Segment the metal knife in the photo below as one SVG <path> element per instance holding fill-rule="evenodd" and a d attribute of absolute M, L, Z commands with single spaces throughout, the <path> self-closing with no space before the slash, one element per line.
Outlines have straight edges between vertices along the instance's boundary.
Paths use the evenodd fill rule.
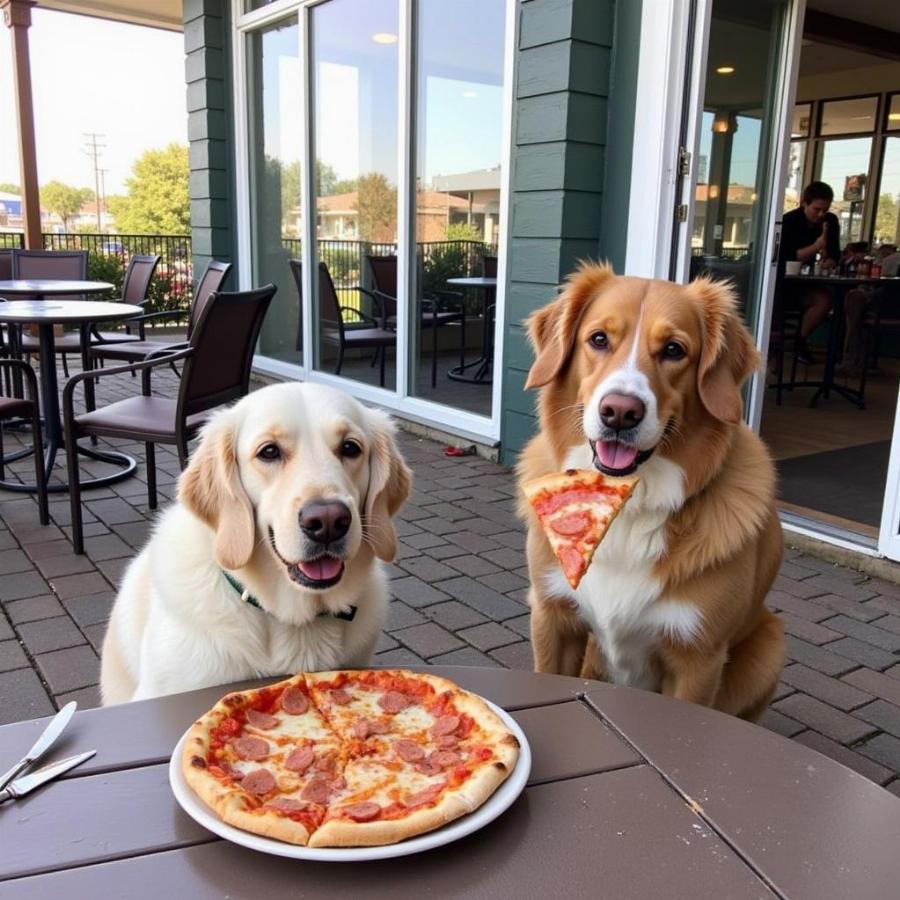
<path fill-rule="evenodd" d="M 0 777 L 0 790 L 5 789 L 13 779 L 28 767 L 34 764 L 52 745 L 66 727 L 77 709 L 76 701 L 70 701 L 57 713 L 34 744 L 29 752 L 16 764 Z"/>
<path fill-rule="evenodd" d="M 0 791 L 0 803 L 12 799 L 18 799 L 43 784 L 61 775 L 95 755 L 96 750 L 89 750 L 48 765 L 34 772 L 17 779 L 4 790 Z"/>

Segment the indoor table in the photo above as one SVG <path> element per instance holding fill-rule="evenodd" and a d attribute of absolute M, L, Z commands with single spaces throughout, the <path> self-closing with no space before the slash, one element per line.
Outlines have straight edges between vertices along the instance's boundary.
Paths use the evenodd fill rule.
<path fill-rule="evenodd" d="M 497 277 L 480 276 L 478 277 L 460 277 L 448 278 L 446 283 L 451 286 L 478 289 L 481 293 L 483 302 L 482 317 L 483 321 L 482 332 L 482 352 L 478 359 L 452 368 L 448 371 L 448 377 L 454 380 L 474 383 L 487 384 L 492 383 L 491 374 L 493 359 L 493 339 L 490 309 L 496 295 Z M 474 368 L 475 372 L 471 375 L 466 374 L 466 369 Z"/>
<path fill-rule="evenodd" d="M 119 320 L 142 314 L 144 309 L 137 305 L 110 302 L 64 299 L 39 299 L 44 296 L 79 295 L 113 290 L 113 285 L 102 282 L 86 281 L 29 280 L 25 281 L 0 281 L 0 296 L 31 295 L 37 299 L 0 302 L 0 321 L 16 326 L 35 325 L 39 328 L 41 405 L 46 434 L 45 470 L 49 492 L 66 492 L 68 483 L 48 483 L 57 452 L 63 445 L 63 430 L 60 417 L 55 348 L 54 325 L 77 325 L 81 331 L 82 357 L 85 368 L 89 367 L 86 357 L 90 326 L 96 322 Z M 137 466 L 132 457 L 117 451 L 99 451 L 79 446 L 79 453 L 96 460 L 113 464 L 121 469 L 107 476 L 81 481 L 83 489 L 111 484 L 131 475 Z M 14 491 L 29 492 L 36 490 L 36 484 L 0 480 L 0 487 Z M 86 384 L 88 402 L 92 406 L 93 383 L 89 380 Z"/>
<path fill-rule="evenodd" d="M 802 275 L 784 275 L 784 282 L 800 294 L 804 285 L 828 289 L 833 299 L 824 366 L 824 373 L 821 381 L 792 382 L 784 387 L 817 387 L 816 391 L 808 406 L 815 408 L 820 398 L 828 399 L 833 390 L 861 409 L 866 408 L 862 392 L 836 383 L 835 373 L 840 357 L 846 327 L 845 316 L 845 297 L 848 290 L 865 285 L 883 288 L 887 291 L 897 290 L 900 285 L 900 277 L 856 277 L 800 274 Z"/>
<path fill-rule="evenodd" d="M 168 764 L 173 748 L 192 722 L 228 691 L 262 682 L 223 686 L 78 713 L 49 759 L 96 748 L 96 756 L 69 774 L 0 809 L 0 900 L 46 900 L 50 898 L 266 898 L 455 898 L 677 900 L 765 898 L 769 900 L 886 900 L 900 891 L 900 798 L 821 754 L 762 728 L 711 710 L 647 692 L 573 678 L 499 669 L 441 666 L 424 669 L 448 677 L 509 711 L 525 732 L 534 757 L 528 783 L 513 804 L 488 825 L 456 841 L 413 855 L 375 861 L 311 862 L 256 852 L 217 837 L 183 813 L 168 784 Z M 0 727 L 0 772 L 19 759 L 46 725 L 46 718 Z"/>

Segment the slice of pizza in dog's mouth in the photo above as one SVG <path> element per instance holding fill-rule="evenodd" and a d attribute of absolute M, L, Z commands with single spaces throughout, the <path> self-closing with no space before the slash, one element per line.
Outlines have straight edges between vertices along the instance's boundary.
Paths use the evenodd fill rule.
<path fill-rule="evenodd" d="M 291 562 L 284 558 L 278 550 L 275 540 L 274 532 L 269 527 L 269 542 L 274 554 L 282 564 L 286 567 L 289 578 L 296 583 L 305 588 L 316 590 L 325 590 L 338 584 L 343 576 L 345 565 L 344 560 L 336 555 L 324 553 L 308 560 Z"/>
<path fill-rule="evenodd" d="M 537 515 L 551 548 L 559 561 L 566 578 L 572 588 L 576 589 L 587 570 L 599 545 L 613 521 L 629 498 L 640 479 L 634 476 L 622 477 L 611 477 L 592 469 L 569 469 L 563 472 L 553 473 L 525 482 L 522 487 L 526 497 Z"/>

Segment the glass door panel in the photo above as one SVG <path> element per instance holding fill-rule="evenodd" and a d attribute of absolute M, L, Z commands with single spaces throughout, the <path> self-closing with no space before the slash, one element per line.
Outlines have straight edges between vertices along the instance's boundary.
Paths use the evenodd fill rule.
<path fill-rule="evenodd" d="M 315 172 L 312 188 L 316 237 L 314 286 L 316 369 L 372 385 L 396 389 L 396 252 L 398 209 L 397 135 L 398 131 L 398 0 L 330 0 L 311 9 L 310 18 L 311 86 Z M 375 292 L 372 257 L 387 258 L 385 272 Z M 391 269 L 393 260 L 393 285 L 387 282 Z"/>
<path fill-rule="evenodd" d="M 252 267 L 254 284 L 274 283 L 278 290 L 263 322 L 260 338 L 260 353 L 268 357 L 294 363 L 302 363 L 302 343 L 299 297 L 288 260 L 300 257 L 301 181 L 302 118 L 298 114 L 300 103 L 299 29 L 296 17 L 247 35 L 248 105 Z"/>
<path fill-rule="evenodd" d="M 875 221 L 873 245 L 890 244 L 895 246 L 900 244 L 900 137 L 888 137 L 885 142 L 881 177 Z"/>
<path fill-rule="evenodd" d="M 690 273 L 692 278 L 704 273 L 734 282 L 748 324 L 755 325 L 766 261 L 763 256 L 776 177 L 773 171 L 775 112 L 782 99 L 776 93 L 777 76 L 785 48 L 785 24 L 790 0 L 770 0 L 754 4 L 725 0 L 714 0 L 712 7 L 693 213 Z"/>
<path fill-rule="evenodd" d="M 842 248 L 848 243 L 862 240 L 865 201 L 867 192 L 867 183 L 872 146 L 872 137 L 823 141 L 820 150 L 821 159 L 819 179 L 832 186 L 835 196 L 830 211 L 836 215 L 840 223 L 840 243 Z"/>
<path fill-rule="evenodd" d="M 410 303 L 410 394 L 488 417 L 492 414 L 492 378 L 498 244 L 506 222 L 501 220 L 500 205 L 504 162 L 502 151 L 506 0 L 420 0 L 416 7 L 415 148 L 414 270 Z M 466 284 L 453 283 L 459 279 L 477 279 Z"/>

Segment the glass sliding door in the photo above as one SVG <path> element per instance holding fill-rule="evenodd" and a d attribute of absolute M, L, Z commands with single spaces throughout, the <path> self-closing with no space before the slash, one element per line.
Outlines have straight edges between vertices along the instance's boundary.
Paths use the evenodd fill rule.
<path fill-rule="evenodd" d="M 302 340 L 299 296 L 288 260 L 300 257 L 302 120 L 299 114 L 301 98 L 298 20 L 294 17 L 246 35 L 250 185 L 250 229 L 253 279 L 256 284 L 275 283 L 278 291 L 264 320 L 260 336 L 260 352 L 267 357 L 293 363 L 302 363 Z"/>
<path fill-rule="evenodd" d="M 703 93 L 696 185 L 691 226 L 690 277 L 706 273 L 720 279 L 730 279 L 736 287 L 747 323 L 756 325 L 766 260 L 764 249 L 771 217 L 781 209 L 772 209 L 772 192 L 778 178 L 772 169 L 777 137 L 773 129 L 781 97 L 776 88 L 787 40 L 786 24 L 790 0 L 773 0 L 752 4 L 730 0 L 713 0 L 710 26 L 708 60 Z"/>
<path fill-rule="evenodd" d="M 490 418 L 492 411 L 493 354 L 498 244 L 507 223 L 501 219 L 501 185 L 506 163 L 502 153 L 506 1 L 502 0 L 420 0 L 415 5 L 414 136 L 414 218 L 415 251 L 410 296 L 409 394 Z M 454 279 L 471 279 L 460 285 Z"/>
<path fill-rule="evenodd" d="M 310 9 L 310 81 L 315 169 L 312 187 L 315 222 L 314 335 L 315 369 L 394 391 L 396 386 L 396 251 L 398 208 L 398 0 L 330 0 Z"/>

